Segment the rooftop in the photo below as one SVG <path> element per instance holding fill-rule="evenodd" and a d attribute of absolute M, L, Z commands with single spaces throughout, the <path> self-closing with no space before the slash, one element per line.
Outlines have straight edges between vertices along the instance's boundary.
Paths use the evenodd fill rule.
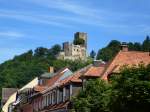
<path fill-rule="evenodd" d="M 124 52 L 125 51 L 120 51 L 114 58 L 110 63 L 110 64 L 107 65 L 109 66 L 106 66 L 104 71 L 103 74 L 102 78 L 107 80 L 107 76 L 112 73 L 115 72 L 119 72 L 120 68 L 125 65 L 131 66 L 135 65 L 139 65 L 141 63 L 142 65 L 142 63 L 146 65 L 149 64 L 150 64 L 150 57 L 149 52 L 132 51 L 128 51 Z"/>

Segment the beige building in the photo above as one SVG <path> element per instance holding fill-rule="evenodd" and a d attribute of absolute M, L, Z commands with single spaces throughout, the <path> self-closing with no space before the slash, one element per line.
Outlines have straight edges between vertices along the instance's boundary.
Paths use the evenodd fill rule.
<path fill-rule="evenodd" d="M 87 56 L 87 34 L 82 32 L 78 32 L 74 34 L 74 43 L 64 42 L 63 45 L 63 51 L 59 53 L 58 57 L 56 58 L 60 59 L 67 60 L 65 59 L 72 60 L 78 60 L 76 59 L 86 60 Z M 75 42 L 76 40 L 80 40 L 81 41 L 82 39 L 83 43 L 78 42 L 77 41 L 75 45 Z"/>

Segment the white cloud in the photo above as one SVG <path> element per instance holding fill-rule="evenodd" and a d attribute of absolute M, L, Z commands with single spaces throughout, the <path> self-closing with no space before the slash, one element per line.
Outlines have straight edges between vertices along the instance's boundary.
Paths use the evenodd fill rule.
<path fill-rule="evenodd" d="M 29 22 L 35 23 L 39 23 L 49 25 L 51 25 L 65 27 L 72 27 L 69 25 L 65 24 L 62 22 L 60 22 L 56 20 L 53 20 L 57 17 L 50 16 L 46 17 L 46 14 L 44 18 L 44 15 L 37 14 L 34 12 L 30 12 L 26 11 L 22 12 L 16 11 L 4 10 L 0 10 L 0 17 L 3 18 L 10 18 L 19 20 Z"/>
<path fill-rule="evenodd" d="M 36 7 L 39 7 L 43 9 L 39 12 L 33 9 L 33 10 L 14 11 L 12 10 L 0 10 L 0 17 L 3 18 L 8 18 L 15 19 L 28 22 L 41 24 L 48 25 L 52 25 L 60 27 L 74 28 L 78 27 L 78 24 L 80 24 L 96 26 L 107 29 L 108 31 L 125 32 L 133 32 L 134 30 L 138 32 L 143 29 L 147 29 L 147 27 L 143 27 L 137 25 L 139 25 L 139 20 L 145 18 L 143 19 L 149 20 L 150 16 L 148 15 L 143 14 L 143 15 L 127 12 L 122 12 L 124 13 L 118 12 L 113 12 L 113 11 L 100 8 L 92 8 L 94 7 L 80 2 L 80 1 L 60 0 L 23 0 L 23 3 L 27 3 L 28 4 L 32 3 L 32 5 L 36 5 Z M 51 10 L 55 9 L 56 13 L 55 12 L 52 16 L 51 11 Z M 146 24 L 143 21 L 143 26 Z M 135 18 L 137 18 L 137 22 L 136 23 Z M 68 13 L 63 13 L 66 12 Z"/>
<path fill-rule="evenodd" d="M 13 31 L 0 31 L 0 37 L 7 37 L 18 38 L 26 36 L 22 33 Z"/>

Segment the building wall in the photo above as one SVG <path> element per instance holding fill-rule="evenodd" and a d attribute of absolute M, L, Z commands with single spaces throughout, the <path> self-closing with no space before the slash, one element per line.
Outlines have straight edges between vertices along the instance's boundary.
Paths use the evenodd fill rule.
<path fill-rule="evenodd" d="M 33 112 L 33 108 L 32 104 L 26 104 L 26 105 L 22 107 L 22 112 Z"/>
<path fill-rule="evenodd" d="M 43 103 L 42 100 L 43 102 L 43 97 L 42 96 L 38 96 L 35 98 L 33 98 L 32 102 L 32 106 L 33 110 L 32 108 L 33 111 L 31 112 L 36 112 L 40 111 L 43 107 Z"/>
<path fill-rule="evenodd" d="M 55 110 L 47 111 L 48 112 L 70 112 L 68 110 L 64 109 L 57 109 L 59 110 Z"/>
<path fill-rule="evenodd" d="M 73 84 L 72 87 L 72 96 L 76 96 L 82 89 L 82 85 L 80 84 Z"/>

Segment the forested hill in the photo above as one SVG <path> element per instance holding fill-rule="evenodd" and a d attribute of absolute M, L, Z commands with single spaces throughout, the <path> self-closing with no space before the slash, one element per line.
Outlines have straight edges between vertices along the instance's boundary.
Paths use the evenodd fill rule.
<path fill-rule="evenodd" d="M 87 65 L 91 63 L 91 61 L 90 60 L 86 62 L 76 61 L 72 61 L 66 60 L 68 61 L 58 60 L 55 58 L 57 54 L 61 51 L 61 46 L 59 45 L 55 45 L 50 48 L 51 49 L 40 47 L 36 48 L 33 52 L 33 50 L 30 50 L 18 56 L 16 56 L 11 60 L 9 60 L 5 62 L 0 65 L 0 95 L 2 87 L 7 87 L 20 88 L 35 77 L 40 75 L 43 73 L 48 71 L 48 67 L 51 66 L 52 66 L 57 70 L 59 69 L 67 66 L 68 67 L 73 71 L 74 71 Z"/>
<path fill-rule="evenodd" d="M 91 59 L 90 58 L 87 62 L 75 61 L 68 61 L 58 60 L 54 57 L 61 51 L 61 46 L 56 44 L 50 48 L 47 48 L 39 47 L 34 50 L 30 50 L 18 56 L 16 56 L 11 60 L 9 60 L 5 62 L 0 65 L 0 95 L 2 87 L 9 87 L 20 88 L 35 77 L 38 76 L 43 73 L 48 71 L 48 67 L 51 66 L 52 66 L 57 70 L 63 67 L 67 66 L 73 71 L 74 71 L 87 65 L 91 63 Z M 98 53 L 97 54 L 97 59 L 101 59 L 105 61 L 108 61 L 112 59 L 120 49 L 121 42 L 117 41 L 118 40 L 113 40 L 104 48 L 100 49 Z M 143 43 L 136 43 L 138 42 L 132 43 L 128 43 L 129 45 L 129 50 L 149 51 L 150 45 L 150 38 L 147 36 Z M 90 54 L 90 56 L 94 58 L 94 57 L 96 54 L 93 50 Z"/>

